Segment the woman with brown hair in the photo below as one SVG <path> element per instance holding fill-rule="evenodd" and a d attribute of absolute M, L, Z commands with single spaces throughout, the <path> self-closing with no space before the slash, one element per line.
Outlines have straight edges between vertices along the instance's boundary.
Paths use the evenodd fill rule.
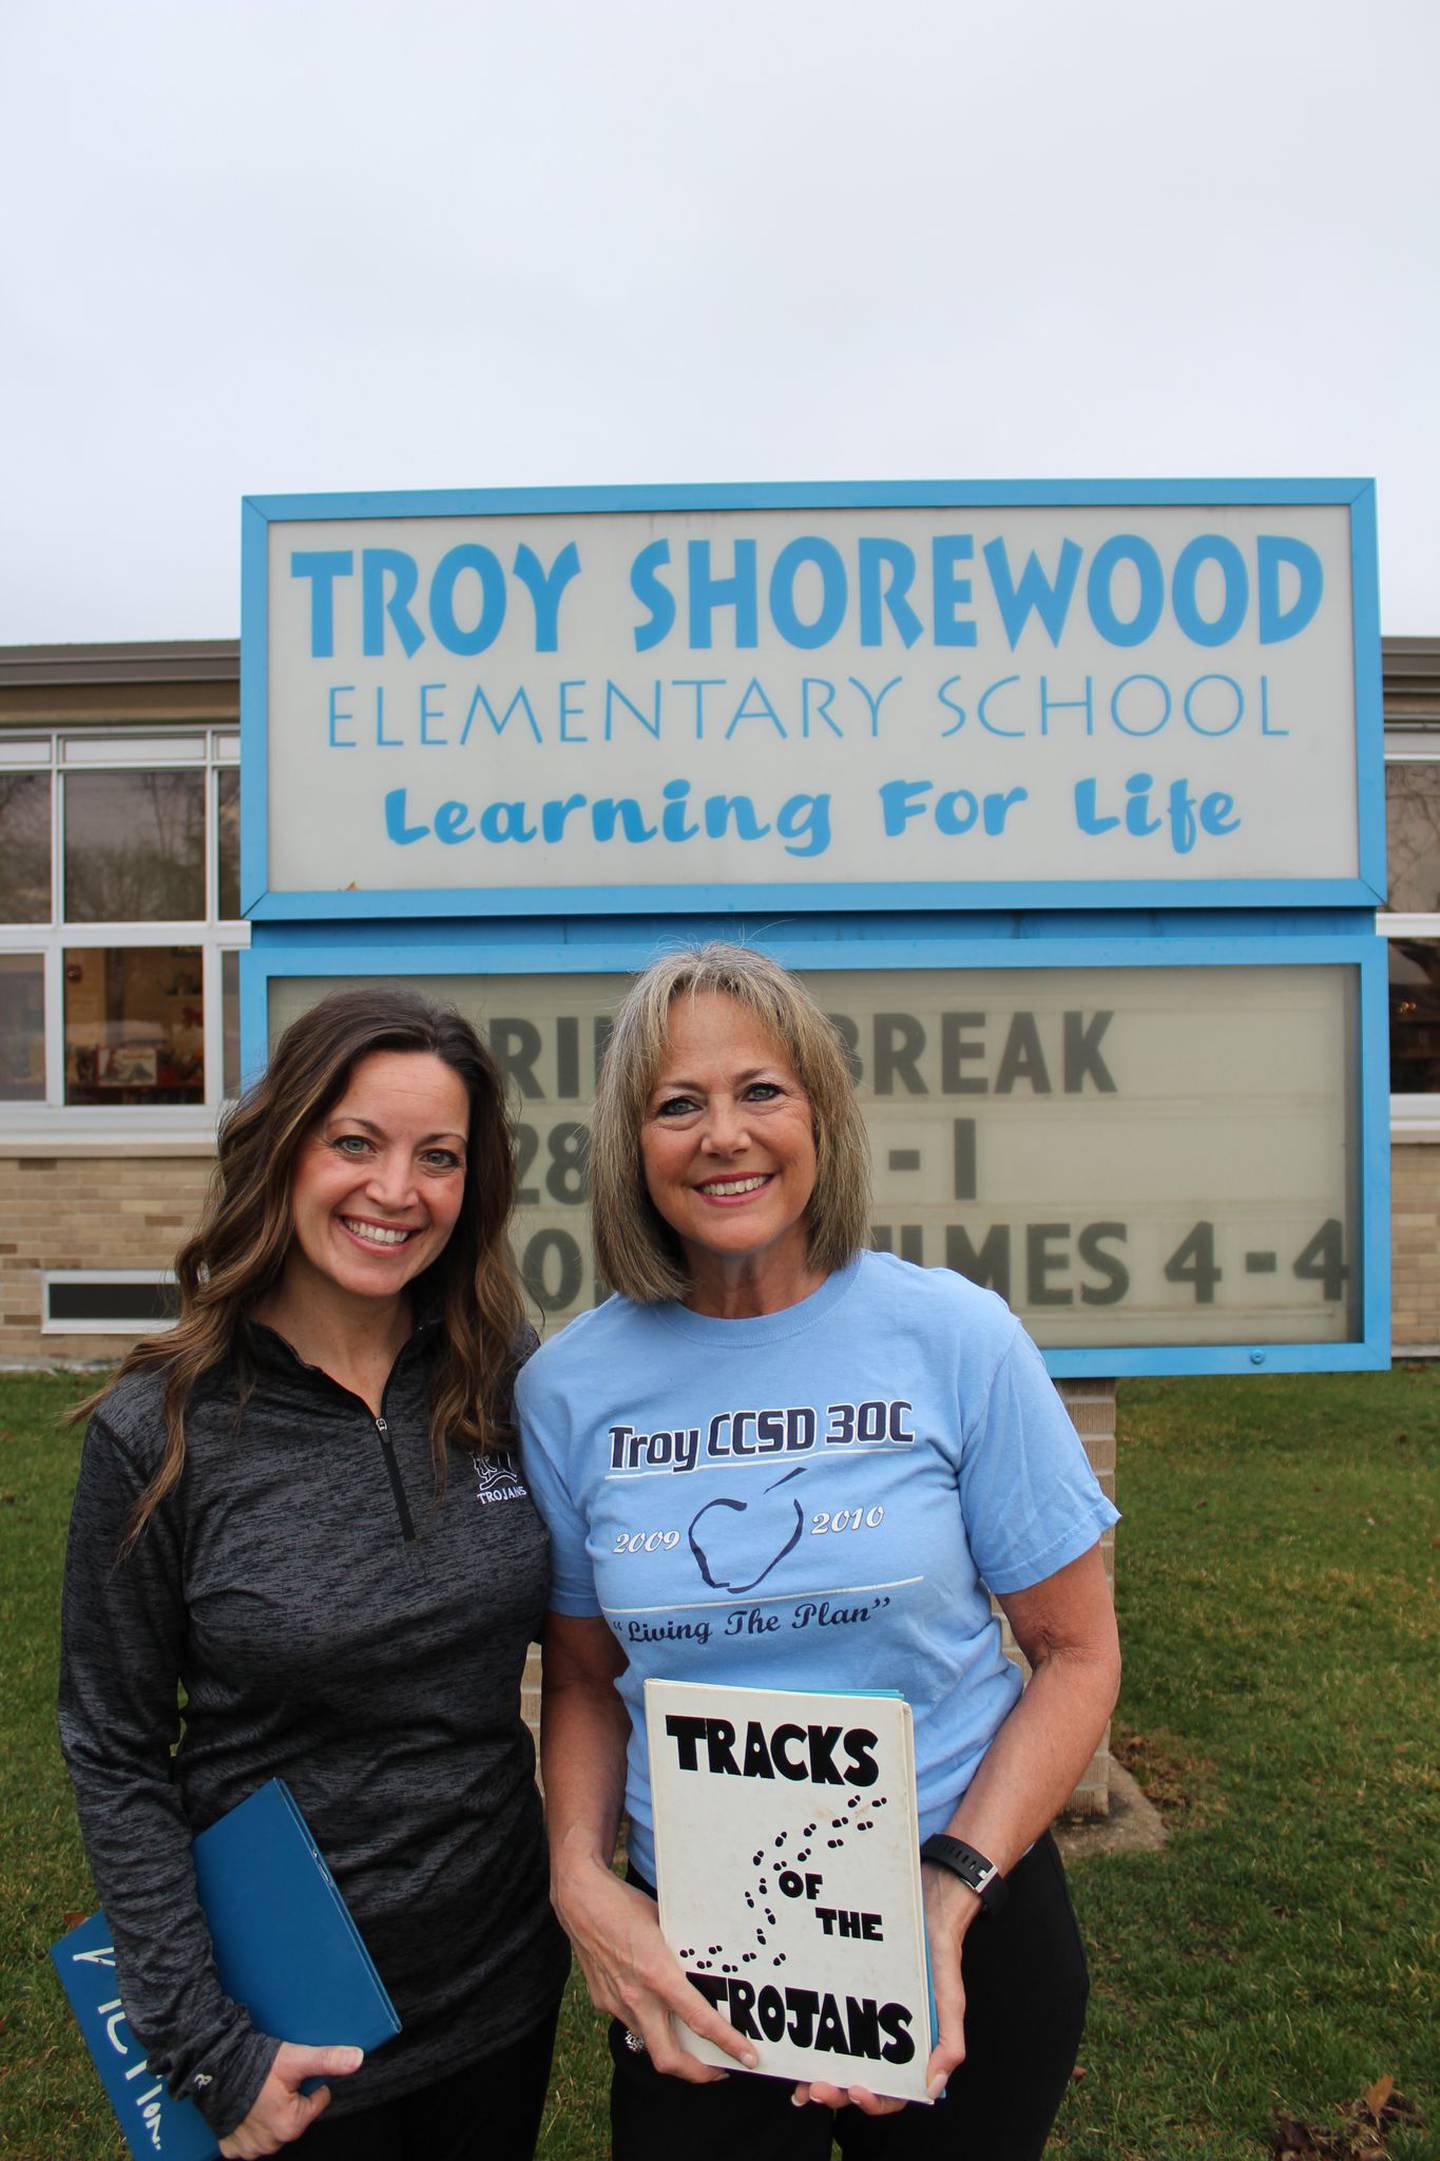
<path fill-rule="evenodd" d="M 519 1702 L 521 1669 L 547 1602 L 546 1536 L 510 1454 L 512 1382 L 530 1342 L 506 1237 L 514 1174 L 499 1072 L 466 1020 L 385 986 L 331 995 L 285 1031 L 264 1076 L 223 1122 L 207 1216 L 178 1257 L 179 1325 L 137 1346 L 92 1405 L 71 1527 L 64 1596 L 60 1728 L 89 1859 L 114 1938 L 120 1996 L 152 2066 L 207 2116 L 225 2156 L 248 2161 L 300 2138 L 315 2161 L 448 2161 L 533 2152 L 567 1958 L 548 1906 L 540 1810 Z M 190 1839 L 273 1776 L 287 1780 L 361 1931 L 402 2020 L 401 2035 L 362 2067 L 355 2049 L 306 2049 L 260 2032 L 220 1988 L 194 1886 Z"/>
<path fill-rule="evenodd" d="M 617 1294 L 538 1352 L 516 1389 L 527 1476 L 552 1529 L 554 1565 L 542 1729 L 554 1896 L 597 2005 L 610 2012 L 615 2161 L 824 2161 L 834 2136 L 853 2161 L 1037 2161 L 1075 2060 L 1085 2003 L 1085 1964 L 1049 1826 L 1087 1763 L 1115 1699 L 1119 1653 L 1099 1539 L 1114 1519 L 1034 1346 L 1001 1300 L 953 1275 L 870 1251 L 867 1139 L 839 1039 L 806 988 L 762 953 L 716 945 L 660 959 L 634 985 L 617 1014 L 597 1092 L 590 1171 L 598 1267 Z M 898 1689 L 912 1704 L 927 1928 L 939 2030 L 926 2075 L 933 2107 L 906 2107 L 876 2091 L 766 2078 L 762 2030 L 736 2031 L 690 1982 L 658 1932 L 643 1690 L 647 1676 L 799 1690 Z M 672 2014 L 760 2077 L 724 2076 L 682 2046 Z M 994 1591 L 1034 1672 L 1024 1694 L 990 1607 Z M 629 1818 L 629 1883 L 610 1870 L 622 1808 Z"/>

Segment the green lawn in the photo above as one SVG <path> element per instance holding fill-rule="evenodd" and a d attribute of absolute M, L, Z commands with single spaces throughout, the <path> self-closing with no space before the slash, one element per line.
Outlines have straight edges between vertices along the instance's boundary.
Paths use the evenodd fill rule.
<path fill-rule="evenodd" d="M 1127 1666 L 1119 1723 L 1127 1761 L 1167 1811 L 1173 1836 L 1166 1852 L 1092 1858 L 1072 1873 L 1096 1981 L 1082 2067 L 1051 2150 L 1074 2161 L 1260 2161 L 1277 2115 L 1338 2135 L 1341 2109 L 1386 2075 L 1424 2115 L 1389 2132 L 1391 2161 L 1440 2155 L 1440 1370 L 1408 1369 L 1382 1376 L 1131 1383 L 1121 1388 L 1119 1596 Z M 113 2161 L 121 2152 L 51 1976 L 44 1946 L 91 1898 L 53 1739 L 54 1611 L 76 1442 L 56 1422 L 84 1385 L 66 1378 L 0 1379 L 0 1612 L 4 1625 L 0 1778 L 0 2152 L 27 2161 Z M 541 2152 L 557 2161 L 605 2155 L 604 2054 L 594 2019 L 572 1991 Z M 1363 2140 L 1300 2149 L 1360 2156 Z"/>

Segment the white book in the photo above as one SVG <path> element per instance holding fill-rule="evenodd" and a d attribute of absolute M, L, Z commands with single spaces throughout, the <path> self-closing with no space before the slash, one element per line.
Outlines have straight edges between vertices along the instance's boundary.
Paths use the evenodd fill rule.
<path fill-rule="evenodd" d="M 879 2094 L 922 2102 L 934 2027 L 924 1927 L 911 1710 L 899 1695 L 787 1691 L 647 1679 L 645 1693 L 661 1930 L 692 1984 L 756 2046 L 761 2074 L 866 2088 Z M 734 2060 L 675 2021 L 681 2042 L 703 2060 L 737 2071 Z"/>

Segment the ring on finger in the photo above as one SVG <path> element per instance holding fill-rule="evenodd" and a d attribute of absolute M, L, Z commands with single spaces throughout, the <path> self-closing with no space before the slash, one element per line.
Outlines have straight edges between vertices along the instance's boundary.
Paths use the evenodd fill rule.
<path fill-rule="evenodd" d="M 645 2052 L 646 2046 L 644 2038 L 633 2030 L 626 2028 L 623 2037 L 625 2046 L 631 2052 L 637 2054 Z"/>

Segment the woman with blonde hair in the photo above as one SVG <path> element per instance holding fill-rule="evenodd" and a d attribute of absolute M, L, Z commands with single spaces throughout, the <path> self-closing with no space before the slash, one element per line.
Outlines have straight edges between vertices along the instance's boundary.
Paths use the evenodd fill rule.
<path fill-rule="evenodd" d="M 114 1937 L 119 1993 L 152 2068 L 203 2111 L 227 2158 L 271 2154 L 300 2137 L 314 2161 L 460 2161 L 533 2152 L 567 1958 L 548 1905 L 532 1746 L 520 1716 L 520 1673 L 546 1604 L 546 1536 L 510 1455 L 513 1376 L 530 1343 L 506 1238 L 514 1174 L 500 1075 L 467 1021 L 396 987 L 329 996 L 285 1031 L 264 1076 L 223 1123 L 206 1220 L 178 1257 L 179 1325 L 137 1346 L 92 1406 L 74 1507 L 64 1589 L 60 1729 L 90 1863 Z M 220 1987 L 194 1881 L 191 1838 L 274 1776 L 288 1781 L 399 2011 L 402 2033 L 363 2067 L 355 2049 L 300 2047 L 261 2032 Z"/>
<path fill-rule="evenodd" d="M 1076 2058 L 1086 1990 L 1084 1961 L 1049 1826 L 1087 1763 L 1115 1699 L 1119 1656 L 1099 1537 L 1114 1520 L 1034 1347 L 1000 1299 L 952 1275 L 870 1251 L 867 1139 L 838 1036 L 804 987 L 763 954 L 712 945 L 661 959 L 634 984 L 617 1015 L 597 1093 L 590 1167 L 597 1261 L 617 1294 L 536 1354 L 516 1388 L 526 1473 L 551 1529 L 554 1564 L 542 1731 L 554 1899 L 598 2006 L 612 2014 L 612 2120 L 617 2161 L 821 2159 L 836 2135 L 847 2155 L 1036 2161 Z M 928 1939 L 939 2023 L 924 2109 L 876 2093 L 721 2074 L 679 2046 L 670 2014 L 763 2075 L 759 2051 L 689 1984 L 657 1927 L 642 1684 L 648 1676 L 796 1689 L 899 1688 L 913 1706 Z M 820 1629 L 800 1619 L 857 1582 L 885 1588 L 885 1598 L 845 1601 L 847 1626 Z M 1034 1670 L 1024 1693 L 990 1610 L 993 1590 Z M 629 1884 L 610 1871 L 622 1807 L 629 1820 Z M 821 1535 L 837 1515 L 863 1529 L 840 1540 Z"/>

